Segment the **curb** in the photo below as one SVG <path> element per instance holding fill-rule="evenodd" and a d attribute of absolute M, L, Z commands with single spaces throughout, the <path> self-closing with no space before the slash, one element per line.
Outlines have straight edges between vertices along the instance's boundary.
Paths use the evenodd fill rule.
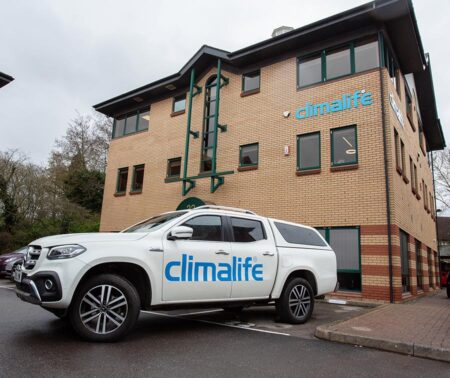
<path fill-rule="evenodd" d="M 450 349 L 429 346 L 391 340 L 384 340 L 371 337 L 354 335 L 349 334 L 332 330 L 330 325 L 323 326 L 318 326 L 315 332 L 315 336 L 321 339 L 342 343 L 356 345 L 398 353 L 408 355 L 442 361 L 450 362 Z"/>

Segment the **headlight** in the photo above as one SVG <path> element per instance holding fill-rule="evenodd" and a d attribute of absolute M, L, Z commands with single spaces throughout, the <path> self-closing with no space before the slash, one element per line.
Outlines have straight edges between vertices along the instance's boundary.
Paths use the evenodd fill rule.
<path fill-rule="evenodd" d="M 62 246 L 57 246 L 50 248 L 50 250 L 48 253 L 47 258 L 52 260 L 57 259 L 65 259 L 74 257 L 79 255 L 86 251 L 86 250 L 87 249 L 80 245 L 60 245 Z"/>

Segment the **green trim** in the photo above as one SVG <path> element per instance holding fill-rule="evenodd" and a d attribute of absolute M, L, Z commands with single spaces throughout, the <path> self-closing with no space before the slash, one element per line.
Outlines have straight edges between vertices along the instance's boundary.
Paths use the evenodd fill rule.
<path fill-rule="evenodd" d="M 304 171 L 316 169 L 320 169 L 321 167 L 321 138 L 320 131 L 316 131 L 318 132 L 313 132 L 297 135 L 297 170 L 300 171 Z M 319 137 L 319 146 L 318 150 L 319 158 L 319 165 L 317 166 L 305 167 L 301 167 L 300 164 L 300 157 L 301 153 L 300 142 L 301 138 L 306 137 L 313 135 L 316 135 L 316 133 Z"/>
<path fill-rule="evenodd" d="M 112 139 L 116 138 L 115 137 L 116 121 L 115 117 L 113 120 L 112 135 Z"/>
<path fill-rule="evenodd" d="M 255 69 L 257 70 L 250 71 L 242 74 L 241 87 L 241 93 L 243 94 L 254 91 L 259 90 L 260 90 L 261 82 L 261 69 Z M 258 73 L 259 78 L 258 79 L 258 87 L 250 90 L 245 90 L 245 79 L 246 78 L 244 77 L 255 73 Z"/>
<path fill-rule="evenodd" d="M 221 176 L 228 175 L 236 173 L 232 170 L 233 171 L 224 171 L 218 172 L 215 174 L 210 173 L 212 172 L 205 172 L 195 176 L 191 176 L 184 179 L 185 178 L 174 178 L 173 181 L 172 180 L 169 182 L 173 182 L 185 181 L 189 182 L 190 181 L 195 183 L 195 180 L 204 178 L 208 178 Z"/>
<path fill-rule="evenodd" d="M 181 157 L 177 157 L 175 158 L 171 158 L 167 160 L 166 175 L 166 179 L 179 178 L 180 178 L 181 174 L 181 162 L 182 158 Z M 171 175 L 169 174 L 170 170 L 170 163 L 174 162 L 176 161 L 180 161 L 180 174 L 178 175 Z"/>
<path fill-rule="evenodd" d="M 239 167 L 245 167 L 254 166 L 258 166 L 259 160 L 259 142 L 254 142 L 256 143 L 253 143 L 242 145 L 239 147 Z M 247 164 L 243 164 L 242 161 L 242 152 L 243 148 L 253 146 L 257 145 L 257 159 L 256 163 Z"/>
<path fill-rule="evenodd" d="M 115 193 L 117 194 L 122 193 L 126 193 L 126 188 L 128 184 L 128 176 L 129 168 L 127 167 L 122 167 L 124 168 L 119 168 L 117 172 L 116 186 L 116 190 Z M 125 188 L 123 191 L 119 190 L 120 176 L 122 172 L 127 172 L 127 178 Z"/>
<path fill-rule="evenodd" d="M 353 165 L 358 164 L 359 159 L 358 148 L 357 127 L 356 123 L 355 125 L 350 125 L 336 128 L 332 128 L 330 131 L 331 139 L 331 166 L 334 167 L 349 165 Z M 342 163 L 334 163 L 334 141 L 333 132 L 346 129 L 350 129 L 352 128 L 354 129 L 355 137 L 355 151 L 356 149 L 355 157 L 355 161 L 348 162 Z"/>
<path fill-rule="evenodd" d="M 131 192 L 138 192 L 142 191 L 143 187 L 143 183 L 142 182 L 142 187 L 137 189 L 135 186 L 136 170 L 143 168 L 141 169 L 145 170 L 145 164 L 140 164 L 138 165 L 134 165 L 133 168 L 133 172 L 131 186 Z"/>
<path fill-rule="evenodd" d="M 380 65 L 381 67 L 385 67 L 385 63 L 384 44 L 384 37 L 382 32 L 380 32 L 378 33 L 379 51 L 379 59 Z"/>

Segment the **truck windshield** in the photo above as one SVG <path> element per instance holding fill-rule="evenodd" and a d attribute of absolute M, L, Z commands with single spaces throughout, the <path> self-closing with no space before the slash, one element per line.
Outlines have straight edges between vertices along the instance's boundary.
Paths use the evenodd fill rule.
<path fill-rule="evenodd" d="M 122 231 L 122 232 L 126 233 L 139 232 L 151 232 L 156 230 L 172 220 L 181 216 L 187 212 L 174 212 L 172 213 L 165 214 L 153 217 L 131 227 Z"/>

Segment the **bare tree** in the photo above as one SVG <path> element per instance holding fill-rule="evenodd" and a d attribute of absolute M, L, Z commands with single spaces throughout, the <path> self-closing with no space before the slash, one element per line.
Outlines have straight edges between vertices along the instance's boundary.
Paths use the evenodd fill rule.
<path fill-rule="evenodd" d="M 436 195 L 436 199 L 441 206 L 442 210 L 450 210 L 450 149 L 446 148 L 444 150 L 433 153 L 433 161 L 435 184 Z"/>

